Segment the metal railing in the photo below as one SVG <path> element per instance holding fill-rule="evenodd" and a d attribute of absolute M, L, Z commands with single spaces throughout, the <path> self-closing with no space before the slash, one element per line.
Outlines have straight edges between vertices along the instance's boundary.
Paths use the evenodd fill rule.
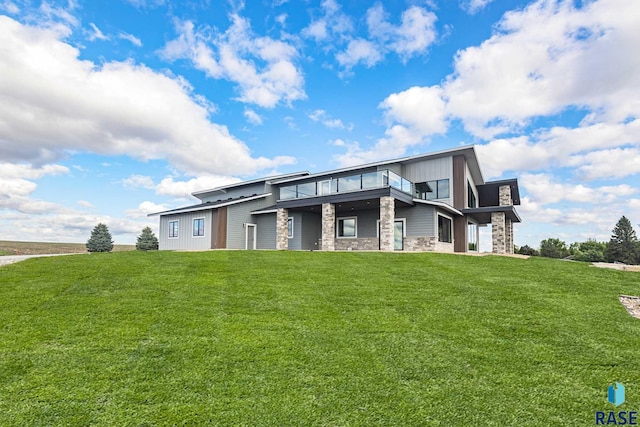
<path fill-rule="evenodd" d="M 280 190 L 280 199 L 282 200 L 321 196 L 356 191 L 388 187 L 392 187 L 409 194 L 414 194 L 414 183 L 387 169 L 378 171 L 336 178 L 327 179 L 281 187 Z"/>

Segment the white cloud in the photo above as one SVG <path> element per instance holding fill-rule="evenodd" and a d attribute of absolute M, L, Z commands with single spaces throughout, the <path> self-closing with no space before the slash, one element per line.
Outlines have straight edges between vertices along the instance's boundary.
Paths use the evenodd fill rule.
<path fill-rule="evenodd" d="M 183 198 L 188 195 L 192 194 L 193 192 L 215 188 L 221 186 L 235 183 L 240 181 L 239 179 L 225 176 L 216 176 L 206 175 L 190 179 L 186 181 L 175 181 L 173 177 L 166 177 L 157 185 L 156 190 L 157 194 Z"/>
<path fill-rule="evenodd" d="M 571 106 L 589 109 L 592 113 L 591 122 L 604 121 L 620 122 L 640 114 L 640 75 L 632 71 L 640 68 L 640 58 L 635 52 L 640 34 L 640 9 L 630 0 L 604 0 L 585 2 L 580 9 L 568 1 L 539 0 L 523 9 L 506 13 L 496 28 L 494 35 L 479 46 L 460 51 L 455 58 L 455 71 L 444 85 L 449 113 L 462 119 L 467 130 L 480 137 L 487 138 L 525 126 L 532 117 L 554 115 Z"/>
<path fill-rule="evenodd" d="M 325 126 L 329 128 L 333 128 L 344 129 L 352 130 L 353 125 L 346 126 L 340 119 L 331 118 L 324 110 L 318 109 L 307 115 L 312 121 L 317 122 L 321 122 Z"/>
<path fill-rule="evenodd" d="M 618 148 L 614 149 L 593 151 L 584 155 L 576 155 L 571 158 L 571 162 L 577 164 L 583 164 L 578 169 L 578 174 L 587 180 L 620 178 L 640 173 L 640 148 Z"/>
<path fill-rule="evenodd" d="M 0 10 L 1 10 L 9 14 L 17 14 L 20 12 L 20 8 L 14 3 L 8 0 L 6 0 L 1 3 L 0 4 Z"/>
<path fill-rule="evenodd" d="M 345 51 L 337 54 L 336 59 L 340 65 L 348 69 L 350 69 L 358 63 L 362 63 L 369 69 L 382 60 L 383 56 L 377 45 L 370 41 L 361 38 L 357 38 L 350 41 Z"/>
<path fill-rule="evenodd" d="M 110 37 L 106 36 L 93 22 L 89 24 L 92 30 L 88 35 L 88 39 L 91 41 L 97 40 L 101 40 L 105 41 L 110 39 L 108 38 Z"/>
<path fill-rule="evenodd" d="M 256 125 L 260 125 L 263 123 L 262 118 L 262 117 L 253 110 L 251 109 L 245 108 L 244 113 L 243 113 L 247 121 L 252 124 Z"/>
<path fill-rule="evenodd" d="M 132 175 L 122 181 L 124 187 L 141 188 L 151 189 L 156 188 L 152 178 L 148 176 L 138 175 Z"/>
<path fill-rule="evenodd" d="M 145 201 L 140 203 L 138 207 L 133 209 L 129 209 L 125 211 L 127 218 L 146 218 L 149 214 L 156 213 L 168 210 L 170 208 L 163 204 L 157 204 L 153 202 L 149 201 Z"/>
<path fill-rule="evenodd" d="M 143 44 L 141 40 L 137 37 L 131 34 L 123 32 L 122 32 L 118 34 L 118 38 L 125 40 L 129 41 L 129 42 L 138 47 L 142 47 Z"/>
<path fill-rule="evenodd" d="M 632 187 L 627 184 L 622 184 L 614 186 L 591 187 L 580 184 L 564 183 L 556 182 L 553 176 L 545 173 L 539 174 L 522 174 L 519 178 L 520 185 L 528 195 L 528 200 L 544 205 L 564 201 L 596 204 L 612 203 L 618 199 L 625 199 L 632 195 L 637 193 L 637 189 Z"/>
<path fill-rule="evenodd" d="M 76 202 L 78 203 L 77 204 L 85 208 L 95 208 L 95 205 L 92 203 L 88 201 L 84 200 L 80 200 Z"/>
<path fill-rule="evenodd" d="M 0 37 L 5 41 L 0 48 L 0 133 L 0 157 L 10 162 L 47 163 L 64 156 L 67 150 L 80 150 L 106 155 L 127 155 L 143 160 L 164 158 L 182 171 L 193 173 L 245 174 L 294 162 L 291 157 L 253 158 L 247 146 L 232 136 L 226 127 L 210 122 L 208 117 L 210 106 L 194 95 L 184 79 L 172 78 L 131 62 L 108 62 L 102 65 L 78 58 L 80 51 L 60 40 L 71 30 L 58 26 L 52 30 L 23 25 L 5 16 L 0 16 Z"/>
<path fill-rule="evenodd" d="M 312 21 L 301 33 L 303 37 L 314 39 L 317 42 L 336 39 L 345 39 L 345 35 L 351 33 L 354 28 L 352 20 L 347 15 L 342 12 L 339 4 L 334 0 L 324 0 L 321 5 L 322 9 L 322 16 Z"/>
<path fill-rule="evenodd" d="M 461 2 L 461 7 L 470 14 L 474 14 L 484 8 L 494 0 L 465 0 Z"/>
<path fill-rule="evenodd" d="M 167 60 L 189 59 L 197 69 L 205 72 L 209 77 L 228 80 L 237 84 L 240 92 L 238 100 L 268 108 L 272 108 L 280 102 L 288 103 L 305 98 L 303 73 L 294 63 L 300 54 L 292 44 L 267 37 L 257 37 L 253 34 L 249 21 L 237 15 L 231 15 L 232 24 L 224 34 L 207 28 L 196 31 L 193 22 L 177 22 L 176 27 L 179 34 L 178 38 L 167 43 L 160 54 Z"/>

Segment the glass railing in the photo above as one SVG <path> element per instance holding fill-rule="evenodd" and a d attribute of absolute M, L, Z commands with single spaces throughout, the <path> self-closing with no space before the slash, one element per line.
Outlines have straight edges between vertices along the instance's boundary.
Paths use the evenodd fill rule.
<path fill-rule="evenodd" d="M 379 171 L 311 182 L 287 186 L 280 188 L 280 200 L 320 196 L 371 189 L 388 187 L 392 187 L 409 194 L 414 194 L 414 184 L 410 181 L 389 170 Z"/>

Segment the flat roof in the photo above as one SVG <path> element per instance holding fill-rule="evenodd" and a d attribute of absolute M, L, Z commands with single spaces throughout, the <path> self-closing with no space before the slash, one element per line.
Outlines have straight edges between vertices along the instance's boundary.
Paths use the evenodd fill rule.
<path fill-rule="evenodd" d="M 308 175 L 311 174 L 307 171 L 301 171 L 297 172 L 277 175 L 264 177 L 251 180 L 247 181 L 242 181 L 235 183 L 213 188 L 211 189 L 201 190 L 191 193 L 195 197 L 213 194 L 218 192 L 225 193 L 228 189 L 241 187 L 243 186 L 250 185 L 262 182 L 272 181 L 276 181 L 292 177 Z"/>
<path fill-rule="evenodd" d="M 208 202 L 174 209 L 155 213 L 148 214 L 147 216 L 166 215 L 199 211 L 218 208 L 263 198 L 271 195 L 273 193 L 266 193 L 250 196 L 243 196 L 236 198 L 232 198 L 215 202 Z"/>

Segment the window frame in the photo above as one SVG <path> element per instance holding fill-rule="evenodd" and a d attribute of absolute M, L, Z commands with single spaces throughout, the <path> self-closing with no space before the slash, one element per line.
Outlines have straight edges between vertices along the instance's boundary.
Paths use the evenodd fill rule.
<path fill-rule="evenodd" d="M 206 234 L 205 229 L 205 217 L 199 217 L 197 218 L 193 218 L 193 223 L 192 221 L 193 226 L 192 231 L 192 237 L 194 238 L 198 238 L 205 237 Z M 199 234 L 200 232 L 200 228 L 199 226 L 197 230 L 196 228 L 196 221 L 202 221 L 202 229 L 201 227 L 202 234 Z M 198 234 L 195 232 L 198 231 Z"/>
<path fill-rule="evenodd" d="M 357 238 L 358 231 L 357 228 L 358 219 L 357 216 L 350 216 L 348 217 L 337 217 L 336 220 L 336 238 L 343 239 L 350 239 Z M 350 220 L 353 219 L 354 221 L 354 235 L 352 236 L 341 236 L 340 233 L 340 226 L 339 228 L 340 221 L 349 220 Z M 344 231 L 344 227 L 343 225 L 343 229 Z"/>
<path fill-rule="evenodd" d="M 473 190 L 471 183 L 467 180 L 467 207 L 470 208 L 476 208 L 478 207 L 477 198 Z"/>
<path fill-rule="evenodd" d="M 440 243 L 453 243 L 453 218 L 438 212 L 436 215 L 437 217 L 437 222 L 436 220 L 437 225 L 438 241 Z M 449 241 L 441 240 L 440 229 L 440 217 L 441 217 L 449 221 Z"/>
<path fill-rule="evenodd" d="M 175 220 L 168 220 L 168 239 L 175 239 L 179 238 L 179 220 L 177 219 Z M 175 230 L 172 227 L 172 223 L 176 224 Z M 174 235 L 173 231 L 176 231 Z"/>
<path fill-rule="evenodd" d="M 287 237 L 288 239 L 292 239 L 294 236 L 294 217 L 288 217 L 287 222 L 287 226 L 288 230 Z M 291 224 L 290 226 L 289 228 L 289 224 Z"/>
<path fill-rule="evenodd" d="M 407 238 L 407 222 L 406 218 L 395 218 L 394 221 L 394 225 L 396 221 L 397 222 L 403 222 L 403 238 Z M 376 238 L 380 238 L 380 219 L 376 220 Z"/>

